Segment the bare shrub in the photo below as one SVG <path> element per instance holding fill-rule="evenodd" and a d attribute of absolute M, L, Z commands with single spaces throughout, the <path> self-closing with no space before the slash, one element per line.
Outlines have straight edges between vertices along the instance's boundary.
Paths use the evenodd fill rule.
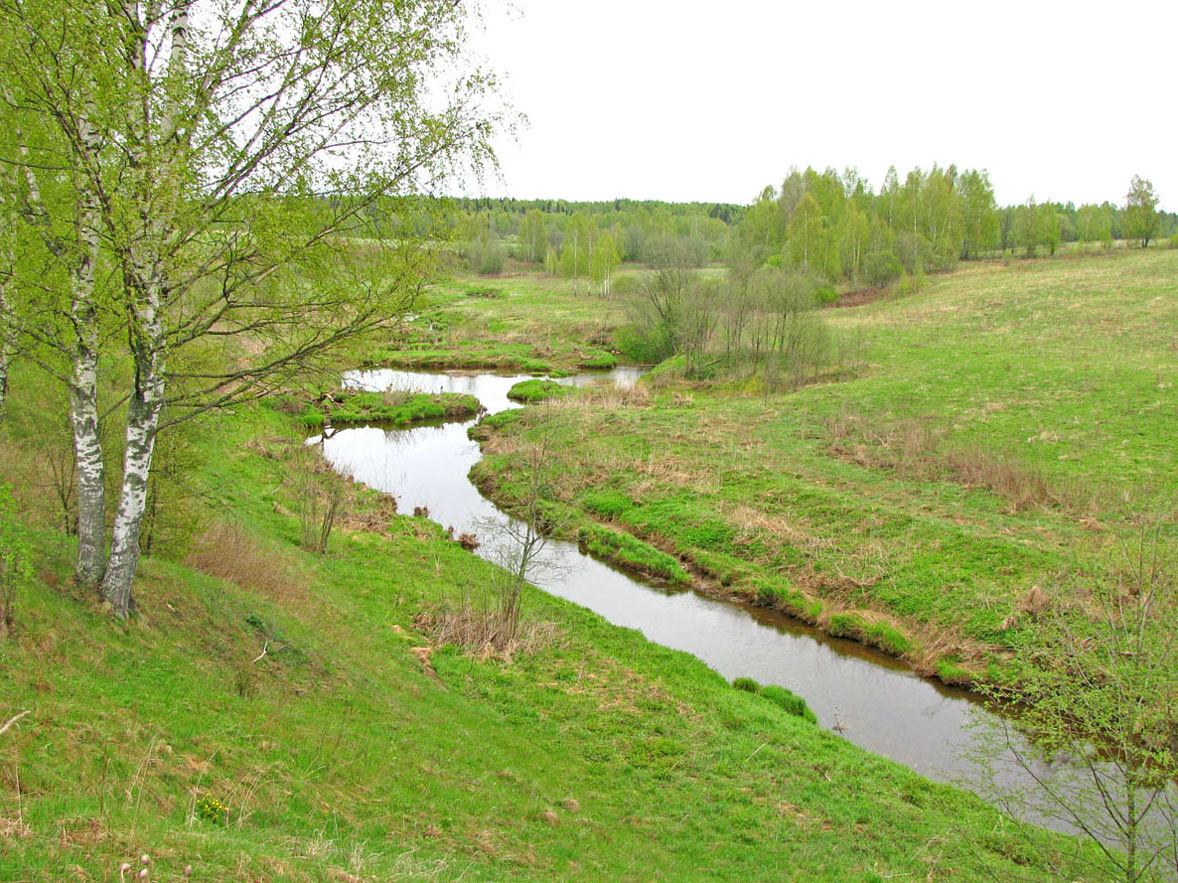
<path fill-rule="evenodd" d="M 292 494 L 301 529 L 301 543 L 306 549 L 321 555 L 326 553 L 331 533 L 336 523 L 349 509 L 354 496 L 354 489 L 351 482 L 340 478 L 324 459 L 319 446 L 299 445 L 293 448 L 284 482 Z"/>
<path fill-rule="evenodd" d="M 185 563 L 202 572 L 233 583 L 243 588 L 274 599 L 288 599 L 304 594 L 302 579 L 289 568 L 279 555 L 263 547 L 255 540 L 233 525 L 221 522 L 213 525 L 194 539 Z"/>
<path fill-rule="evenodd" d="M 556 624 L 549 622 L 520 622 L 518 604 L 513 604 L 514 596 L 510 593 L 492 591 L 483 594 L 477 599 L 466 596 L 455 606 L 442 606 L 423 611 L 415 617 L 414 626 L 436 644 L 458 646 L 467 655 L 484 661 L 496 659 L 509 664 L 516 656 L 532 654 L 552 644 L 562 632 Z"/>

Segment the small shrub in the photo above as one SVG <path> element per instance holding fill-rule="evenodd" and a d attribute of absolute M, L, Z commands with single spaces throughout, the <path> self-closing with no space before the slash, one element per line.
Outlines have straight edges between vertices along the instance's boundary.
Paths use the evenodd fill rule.
<path fill-rule="evenodd" d="M 827 284 L 823 284 L 814 289 L 814 297 L 816 302 L 821 305 L 828 305 L 836 302 L 838 298 L 838 294 L 834 286 Z"/>
<path fill-rule="evenodd" d="M 196 817 L 202 820 L 227 825 L 229 808 L 216 797 L 205 795 L 198 799 L 195 805 L 195 811 Z"/>
<path fill-rule="evenodd" d="M 903 265 L 891 250 L 869 254 L 865 263 L 865 272 L 871 284 L 878 286 L 887 284 L 899 278 L 904 271 Z"/>
<path fill-rule="evenodd" d="M 760 694 L 790 714 L 816 724 L 817 718 L 813 711 L 809 708 L 805 700 L 784 687 L 776 685 L 765 685 L 760 690 Z"/>

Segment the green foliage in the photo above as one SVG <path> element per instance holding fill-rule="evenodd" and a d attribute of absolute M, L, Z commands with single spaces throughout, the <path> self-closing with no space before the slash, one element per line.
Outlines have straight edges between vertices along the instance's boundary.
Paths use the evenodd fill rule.
<path fill-rule="evenodd" d="M 210 795 L 204 795 L 195 802 L 195 812 L 198 819 L 227 826 L 230 809 L 221 800 Z"/>
<path fill-rule="evenodd" d="M 1157 236 L 1160 226 L 1160 219 L 1156 208 L 1158 200 L 1150 181 L 1134 176 L 1131 181 L 1130 188 L 1127 195 L 1124 216 L 1124 234 L 1126 238 L 1138 240 L 1142 248 L 1148 247 L 1150 241 Z"/>
<path fill-rule="evenodd" d="M 887 250 L 869 255 L 866 260 L 865 273 L 868 280 L 874 285 L 878 286 L 887 284 L 899 278 L 904 271 L 904 267 L 892 251 Z"/>
<path fill-rule="evenodd" d="M 776 685 L 764 685 L 759 689 L 759 694 L 780 707 L 789 714 L 803 719 L 813 724 L 817 724 L 817 718 L 813 711 L 809 708 L 805 700 L 784 687 Z"/>
<path fill-rule="evenodd" d="M 672 338 L 665 328 L 653 328 L 643 329 L 632 326 L 625 326 L 616 332 L 614 338 L 615 346 L 629 359 L 640 364 L 659 364 L 674 353 Z"/>
<path fill-rule="evenodd" d="M 761 691 L 761 686 L 756 680 L 746 677 L 738 677 L 732 681 L 733 688 L 737 690 L 756 694 Z"/>
<path fill-rule="evenodd" d="M 615 368 L 618 364 L 618 360 L 616 356 L 609 352 L 599 350 L 589 352 L 582 356 L 579 362 L 579 367 L 584 369 L 593 370 L 606 370 Z"/>
<path fill-rule="evenodd" d="M 399 426 L 430 420 L 465 420 L 474 417 L 482 407 L 474 395 L 454 393 L 362 392 L 342 390 L 328 395 L 318 407 L 310 406 L 299 415 L 300 422 L 308 428 L 319 428 L 326 422 L 335 425 L 367 423 L 390 423 Z"/>

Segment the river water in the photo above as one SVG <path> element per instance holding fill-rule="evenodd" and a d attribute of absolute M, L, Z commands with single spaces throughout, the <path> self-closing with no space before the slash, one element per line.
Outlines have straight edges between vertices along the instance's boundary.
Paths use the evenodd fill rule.
<path fill-rule="evenodd" d="M 530 580 L 546 591 L 593 610 L 615 624 L 640 630 L 651 641 L 693 654 L 729 680 L 741 676 L 786 687 L 805 698 L 824 728 L 834 729 L 859 746 L 903 764 L 929 778 L 975 788 L 983 775 L 971 756 L 979 720 L 994 722 L 998 719 L 965 692 L 916 675 L 905 663 L 854 642 L 828 637 L 817 630 L 774 611 L 711 598 L 690 589 L 673 590 L 619 570 L 581 553 L 573 542 L 551 541 L 545 550 L 547 565 Z M 466 477 L 481 455 L 478 445 L 466 435 L 474 420 L 404 429 L 369 427 L 340 429 L 320 439 L 325 457 L 338 472 L 396 497 L 401 513 L 425 506 L 434 521 L 484 539 L 496 531 L 488 526 L 510 521 Z M 474 394 L 490 414 L 516 406 L 506 398 L 511 385 L 529 376 L 374 370 L 347 374 L 346 385 L 369 390 L 404 389 Z M 561 382 L 580 386 L 597 383 L 631 386 L 642 372 L 631 367 L 564 378 Z M 1007 751 L 992 759 L 1004 786 L 1034 786 L 1031 779 Z M 1072 827 L 1034 811 L 1026 813 L 1036 821 L 1064 831 Z M 493 558 L 493 544 L 483 543 L 477 553 Z M 1037 773 L 1052 776 L 1053 771 L 1039 766 Z"/>

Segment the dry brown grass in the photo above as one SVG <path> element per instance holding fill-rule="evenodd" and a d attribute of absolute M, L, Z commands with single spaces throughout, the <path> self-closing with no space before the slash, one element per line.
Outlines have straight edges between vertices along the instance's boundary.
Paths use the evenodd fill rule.
<path fill-rule="evenodd" d="M 265 548 L 250 536 L 231 524 L 218 522 L 195 538 L 185 561 L 188 565 L 209 575 L 232 582 L 242 588 L 276 601 L 291 602 L 304 602 L 308 597 L 308 590 L 303 579 L 281 554 Z"/>
<path fill-rule="evenodd" d="M 493 659 L 510 664 L 516 656 L 533 654 L 558 640 L 563 631 L 553 622 L 523 622 L 502 610 L 500 606 L 490 601 L 480 602 L 465 597 L 456 607 L 442 606 L 421 611 L 414 619 L 414 626 L 438 645 L 453 645 L 462 649 L 464 654 L 484 662 Z"/>
<path fill-rule="evenodd" d="M 902 477 L 924 480 L 950 479 L 968 488 L 985 489 L 1006 501 L 1008 511 L 1015 513 L 1034 509 L 1059 508 L 1078 516 L 1089 514 L 1097 501 L 1095 491 L 1082 489 L 1076 484 L 1054 480 L 1041 470 L 1022 462 L 1012 454 L 988 450 L 979 445 L 951 446 L 946 441 L 946 433 L 927 419 L 906 420 L 882 427 L 863 416 L 845 412 L 825 420 L 825 431 L 833 454 L 866 467 L 894 469 Z"/>

